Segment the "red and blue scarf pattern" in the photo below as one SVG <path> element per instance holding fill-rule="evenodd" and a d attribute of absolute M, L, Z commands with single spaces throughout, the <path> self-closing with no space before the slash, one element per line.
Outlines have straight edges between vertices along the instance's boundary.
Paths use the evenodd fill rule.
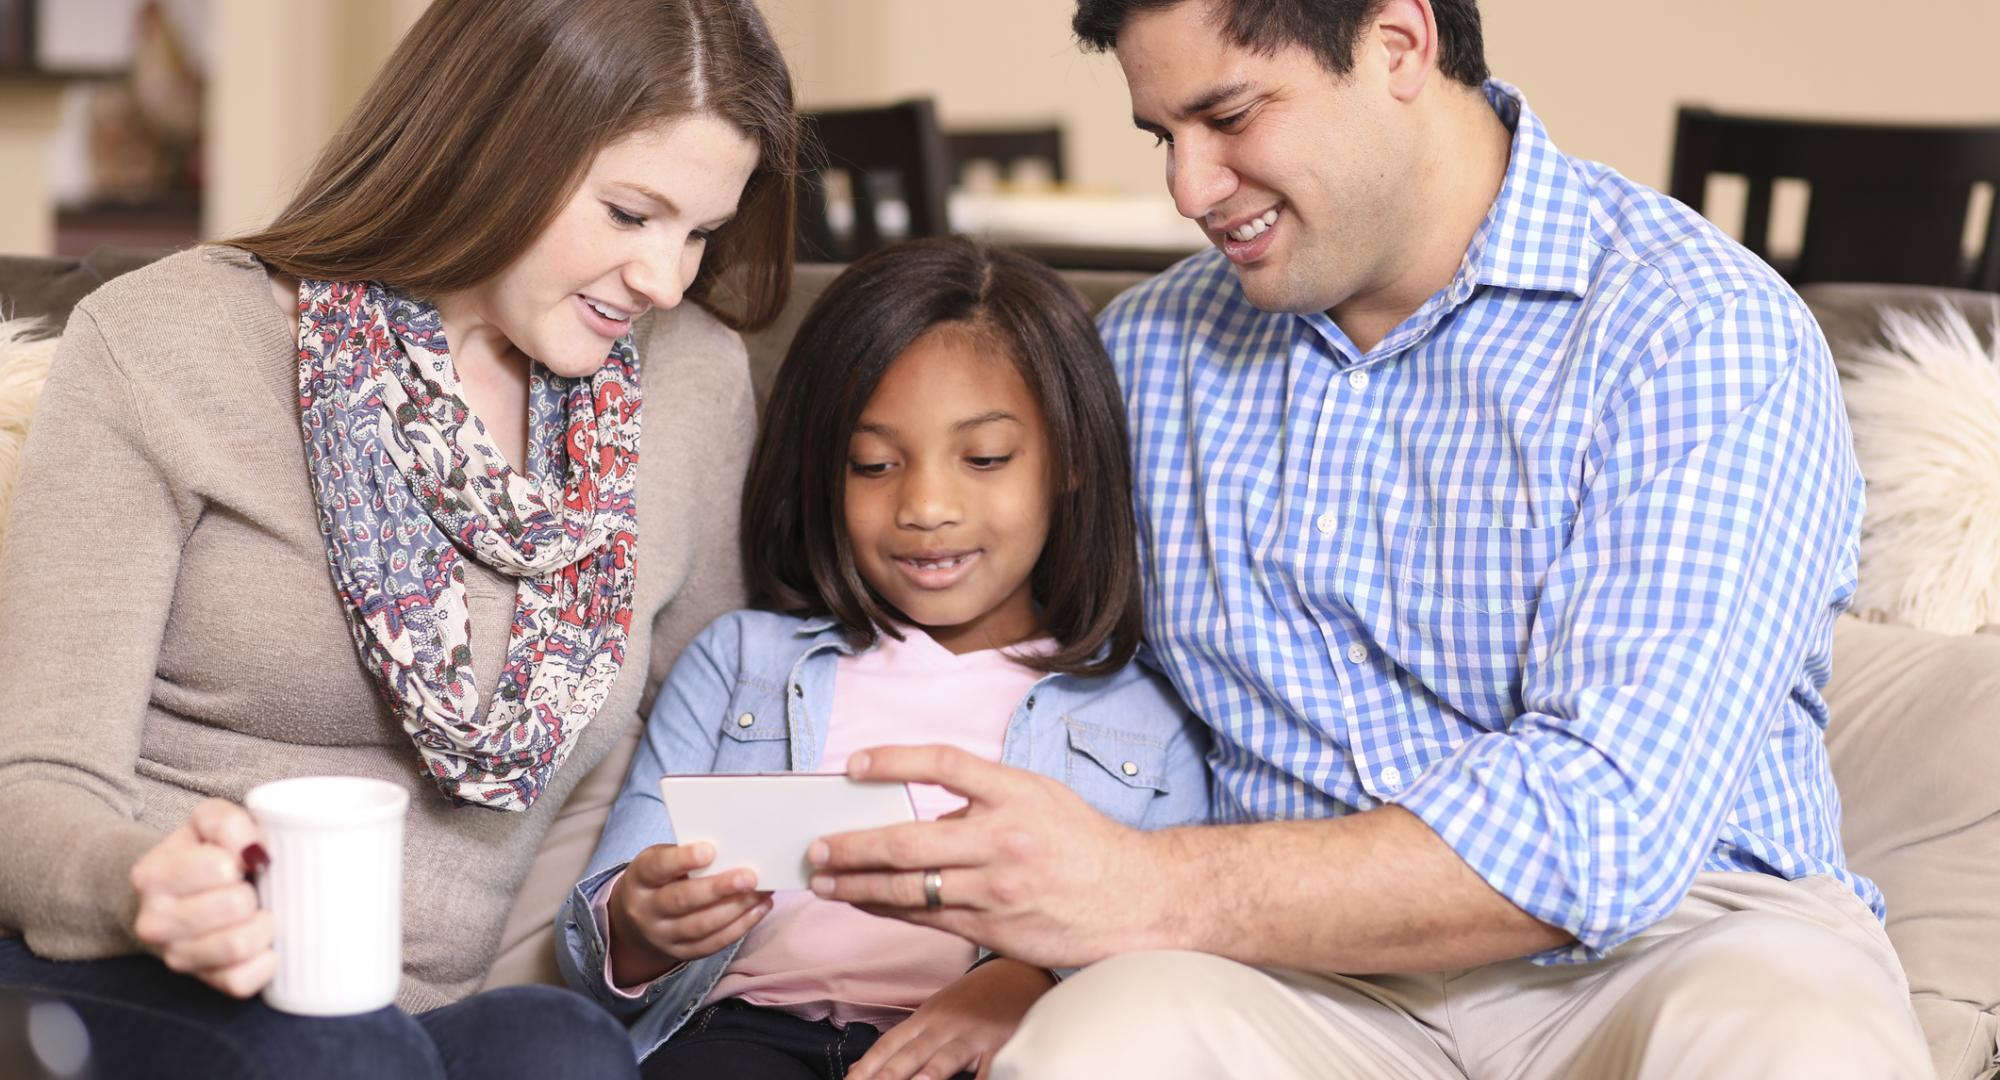
<path fill-rule="evenodd" d="M 625 660 L 636 576 L 636 488 L 642 395 L 631 337 L 615 341 L 601 370 L 585 379 L 567 379 L 531 364 L 527 474 L 514 470 L 464 400 L 436 307 L 376 282 L 305 281 L 299 289 L 299 396 L 305 447 L 332 576 L 362 660 L 421 756 L 425 773 L 457 803 L 520 811 L 532 805 L 602 705 Z M 485 715 L 478 715 L 478 682 L 473 670 L 462 558 L 467 556 L 520 580 L 505 661 Z"/>

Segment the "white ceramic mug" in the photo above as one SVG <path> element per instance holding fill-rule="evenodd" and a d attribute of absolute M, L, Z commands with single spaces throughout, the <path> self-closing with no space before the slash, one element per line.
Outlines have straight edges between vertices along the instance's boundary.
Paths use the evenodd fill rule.
<path fill-rule="evenodd" d="M 298 1015 L 329 1016 L 368 1012 L 394 1002 L 402 967 L 401 918 L 402 834 L 409 793 L 389 781 L 354 777 L 302 777 L 259 785 L 246 794 L 245 805 L 258 824 L 269 863 L 256 877 L 260 905 L 273 913 L 277 972 L 261 996 L 273 1008 Z"/>

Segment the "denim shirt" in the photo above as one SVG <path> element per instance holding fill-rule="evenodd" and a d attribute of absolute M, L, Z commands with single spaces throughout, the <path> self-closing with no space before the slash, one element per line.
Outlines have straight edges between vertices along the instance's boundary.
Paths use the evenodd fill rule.
<path fill-rule="evenodd" d="M 639 999 L 614 994 L 604 980 L 605 947 L 591 910 L 592 897 L 642 849 L 676 840 L 657 785 L 662 774 L 816 771 L 828 731 L 838 657 L 855 654 L 833 621 L 738 610 L 715 621 L 686 648 L 660 691 L 625 783 L 584 876 L 557 913 L 558 961 L 567 982 L 628 1021 L 639 1057 L 649 1054 L 684 1024 L 725 972 L 741 941 L 708 957 L 685 963 L 653 982 Z M 1048 675 L 1038 680 L 1014 709 L 1002 742 L 1002 763 L 1060 780 L 1107 817 L 1144 830 L 1207 820 L 1211 801 L 1207 727 L 1189 712 L 1161 676 L 1135 663 L 1103 677 Z"/>

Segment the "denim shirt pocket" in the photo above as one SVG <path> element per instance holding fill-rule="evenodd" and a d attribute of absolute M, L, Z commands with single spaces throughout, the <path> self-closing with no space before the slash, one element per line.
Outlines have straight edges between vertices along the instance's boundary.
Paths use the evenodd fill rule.
<path fill-rule="evenodd" d="M 789 772 L 789 723 L 783 694 L 775 689 L 747 683 L 738 687 L 721 719 L 721 737 L 717 741 L 713 773 Z"/>
<path fill-rule="evenodd" d="M 1065 783 L 1096 808 L 1127 825 L 1140 823 L 1153 797 L 1168 792 L 1167 768 L 1168 744 L 1163 737 L 1065 718 L 1068 746 Z"/>

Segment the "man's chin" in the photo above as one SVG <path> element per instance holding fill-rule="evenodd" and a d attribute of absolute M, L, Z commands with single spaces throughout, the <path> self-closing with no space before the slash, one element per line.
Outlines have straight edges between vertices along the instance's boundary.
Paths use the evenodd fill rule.
<path fill-rule="evenodd" d="M 1307 287 L 1282 268 L 1266 261 L 1248 266 L 1233 265 L 1232 269 L 1237 276 L 1245 298 L 1253 306 L 1268 313 L 1305 315 L 1327 310 L 1331 305 L 1321 302 L 1316 290 Z"/>

